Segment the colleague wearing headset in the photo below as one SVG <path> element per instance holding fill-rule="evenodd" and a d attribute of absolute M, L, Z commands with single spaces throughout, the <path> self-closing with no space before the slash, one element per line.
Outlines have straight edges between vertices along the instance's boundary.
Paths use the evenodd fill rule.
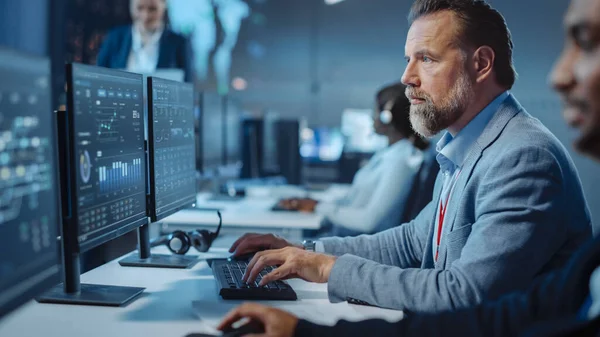
<path fill-rule="evenodd" d="M 130 12 L 134 24 L 115 28 L 108 33 L 102 45 L 97 58 L 97 65 L 110 68 L 123 69 L 139 73 L 152 73 L 159 68 L 184 70 L 186 80 L 190 80 L 191 76 L 190 67 L 190 48 L 187 40 L 169 29 L 166 23 L 166 0 L 130 0 Z"/>
<path fill-rule="evenodd" d="M 414 184 L 419 184 L 418 174 L 424 163 L 433 163 L 434 151 L 429 151 L 430 143 L 417 134 L 411 127 L 409 116 L 410 103 L 405 95 L 406 86 L 398 83 L 383 88 L 377 93 L 373 118 L 374 132 L 387 138 L 389 145 L 375 154 L 355 175 L 350 189 L 346 196 L 333 202 L 322 202 L 312 199 L 290 199 L 281 201 L 280 206 L 287 209 L 324 214 L 324 232 L 333 236 L 354 236 L 366 233 L 376 233 L 401 224 L 404 213 L 409 204 Z M 431 201 L 433 184 L 425 192 L 422 188 L 419 193 L 428 193 L 426 202 Z"/>
<path fill-rule="evenodd" d="M 360 322 L 341 321 L 334 327 L 321 326 L 305 321 L 283 311 L 256 304 L 246 304 L 232 311 L 223 321 L 220 328 L 226 328 L 242 317 L 250 318 L 263 324 L 266 335 L 271 337 L 336 336 L 461 336 L 466 337 L 493 336 L 598 336 L 600 332 L 600 235 L 582 246 L 572 257 L 566 266 L 539 279 L 527 290 L 506 295 L 495 301 L 486 301 L 480 305 L 462 310 L 430 314 L 416 313 L 408 314 L 400 322 L 389 322 L 381 320 L 371 320 Z M 580 131 L 575 144 L 578 150 L 600 161 L 600 40 L 593 36 L 600 36 L 600 0 L 572 0 L 564 23 L 567 39 L 561 58 L 554 69 L 551 79 L 553 85 L 564 101 L 564 116 L 568 123 Z"/>

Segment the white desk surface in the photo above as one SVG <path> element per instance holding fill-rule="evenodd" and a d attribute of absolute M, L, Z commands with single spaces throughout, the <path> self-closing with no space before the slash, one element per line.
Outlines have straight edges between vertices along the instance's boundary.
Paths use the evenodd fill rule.
<path fill-rule="evenodd" d="M 223 227 L 246 227 L 272 229 L 284 228 L 291 229 L 319 229 L 323 217 L 319 215 L 315 214 L 292 212 L 280 212 L 270 211 L 278 199 L 272 198 L 245 198 L 241 200 L 229 202 L 217 201 L 207 201 L 210 195 L 206 194 L 199 194 L 197 203 L 199 207 L 212 208 L 220 208 L 223 219 Z M 186 209 L 178 212 L 162 221 L 164 223 L 170 224 L 191 225 L 212 225 L 216 227 L 218 223 L 218 218 L 215 212 L 198 209 Z"/>
<path fill-rule="evenodd" d="M 32 337 L 36 336 L 53 337 L 130 337 L 141 336 L 182 337 L 191 332 L 213 332 L 215 324 L 222 318 L 226 311 L 241 302 L 221 300 L 217 295 L 215 283 L 212 272 L 203 259 L 191 269 L 165 269 L 121 267 L 116 260 L 82 275 L 82 282 L 101 284 L 146 287 L 145 293 L 125 307 L 109 307 L 41 304 L 31 301 L 7 317 L 0 321 L 0 337 Z M 332 324 L 339 319 L 356 320 L 374 318 L 383 318 L 389 321 L 402 319 L 402 312 L 369 307 L 350 305 L 346 303 L 332 304 L 327 300 L 326 284 L 312 284 L 297 279 L 289 281 L 300 299 L 294 302 L 268 302 L 270 304 L 295 313 L 301 317 L 325 324 Z M 216 242 L 210 253 L 206 254 L 201 258 L 229 256 L 225 249 L 233 239 L 225 237 Z M 166 249 L 159 249 L 153 251 L 166 254 Z"/>

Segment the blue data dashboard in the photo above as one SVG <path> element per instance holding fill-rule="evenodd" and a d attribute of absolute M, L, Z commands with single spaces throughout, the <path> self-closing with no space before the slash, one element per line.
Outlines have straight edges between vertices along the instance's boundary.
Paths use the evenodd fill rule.
<path fill-rule="evenodd" d="M 74 152 L 78 161 L 76 188 L 77 217 L 79 225 L 79 242 L 85 241 L 88 235 L 98 235 L 124 223 L 145 215 L 145 201 L 146 187 L 142 83 L 141 75 L 132 74 L 121 72 L 119 76 L 96 69 L 88 71 L 85 66 L 74 66 L 73 72 L 74 142 Z"/>

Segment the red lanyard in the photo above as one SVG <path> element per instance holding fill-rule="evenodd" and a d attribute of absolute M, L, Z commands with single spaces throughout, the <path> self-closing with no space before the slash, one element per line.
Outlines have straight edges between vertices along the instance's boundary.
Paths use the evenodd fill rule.
<path fill-rule="evenodd" d="M 439 218 L 438 222 L 437 239 L 437 244 L 436 248 L 435 261 L 437 262 L 439 255 L 439 250 L 441 239 L 442 230 L 445 216 L 447 209 L 448 204 L 453 190 L 459 175 L 460 175 L 460 170 L 453 178 L 452 184 L 449 190 L 445 203 L 442 202 L 441 197 L 440 199 Z"/>
<path fill-rule="evenodd" d="M 444 219 L 446 213 L 447 207 L 450 197 L 449 195 L 446 200 L 445 204 L 444 205 L 440 199 L 440 203 L 439 219 L 438 223 L 437 244 L 436 250 L 435 261 L 437 262 L 439 254 L 439 250 L 443 225 Z"/>

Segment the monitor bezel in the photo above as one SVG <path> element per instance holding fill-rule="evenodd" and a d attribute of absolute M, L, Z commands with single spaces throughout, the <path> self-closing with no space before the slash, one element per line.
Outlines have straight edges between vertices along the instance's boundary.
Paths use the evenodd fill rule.
<path fill-rule="evenodd" d="M 74 126 L 75 120 L 73 87 L 74 89 L 74 72 L 77 68 L 92 71 L 96 69 L 101 69 L 103 73 L 111 73 L 117 76 L 124 73 L 139 76 L 141 85 L 140 90 L 140 97 L 143 89 L 143 75 L 124 71 L 76 63 L 68 63 L 66 66 L 67 100 L 67 135 L 68 139 L 67 164 L 68 190 L 69 194 L 67 200 L 68 206 L 68 213 L 64 215 L 64 230 L 70 237 L 76 239 L 70 243 L 74 245 L 74 251 L 81 253 L 88 251 L 107 242 L 122 236 L 148 223 L 147 213 L 148 209 L 146 202 L 144 202 L 145 211 L 142 218 L 133 220 L 126 224 L 108 231 L 95 237 L 89 238 L 83 242 L 79 242 L 80 233 L 78 220 L 77 187 L 76 181 L 77 177 L 77 165 L 75 153 L 76 142 Z M 146 155 L 144 151 L 142 155 L 143 161 L 143 168 L 146 168 Z M 147 180 L 144 176 L 144 191 L 148 191 Z M 147 169 L 143 172 L 147 175 Z M 106 227 L 112 227 L 116 224 L 114 224 Z M 145 104 L 142 97 L 142 104 Z"/>
<path fill-rule="evenodd" d="M 153 116 L 154 116 L 153 91 L 154 80 L 156 80 L 179 86 L 186 86 L 193 91 L 193 85 L 185 82 L 179 82 L 152 76 L 147 77 L 147 107 L 148 117 L 147 121 L 148 133 L 148 163 L 150 179 L 150 186 L 148 195 L 149 205 L 149 216 L 152 222 L 160 221 L 167 217 L 185 209 L 195 206 L 197 195 L 197 185 L 193 196 L 183 199 L 176 205 L 168 208 L 168 210 L 161 212 L 161 215 L 157 214 L 155 184 L 155 170 L 154 165 L 155 161 L 154 154 L 155 144 Z M 194 99 L 192 94 L 190 106 L 194 110 Z M 196 153 L 197 140 L 194 138 L 194 153 Z M 191 122 L 194 128 L 195 115 Z"/>
<path fill-rule="evenodd" d="M 59 173 L 57 165 L 53 165 L 53 177 L 55 189 L 53 194 L 55 199 L 46 201 L 53 204 L 55 211 L 55 227 L 57 235 L 57 242 L 55 255 L 55 259 L 49 259 L 39 266 L 40 271 L 24 280 L 1 290 L 1 293 L 7 294 L 13 291 L 16 295 L 4 302 L 0 307 L 0 319 L 23 304 L 33 299 L 35 296 L 57 284 L 61 281 L 63 270 L 61 260 L 61 245 L 59 239 L 62 235 L 61 216 Z M 49 58 L 22 52 L 7 48 L 0 47 L 0 55 L 17 58 L 21 60 L 26 60 L 32 64 L 36 62 L 45 63 L 46 72 L 50 81 L 52 75 Z M 58 165 L 58 156 L 56 119 L 51 117 L 52 122 L 50 138 L 54 145 L 51 152 L 50 158 Z M 52 114 L 52 89 L 49 81 L 48 86 L 48 97 L 47 102 L 48 114 Z"/>

